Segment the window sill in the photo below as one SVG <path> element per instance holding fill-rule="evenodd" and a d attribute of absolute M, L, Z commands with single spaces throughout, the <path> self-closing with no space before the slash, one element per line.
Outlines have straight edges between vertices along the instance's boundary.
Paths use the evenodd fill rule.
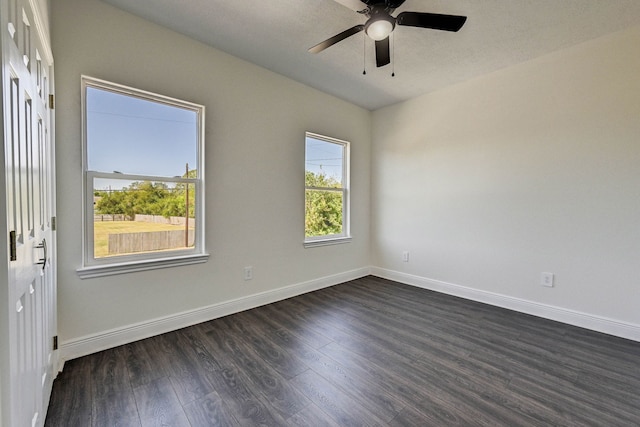
<path fill-rule="evenodd" d="M 338 237 L 336 238 L 330 238 L 319 240 L 312 240 L 304 242 L 304 248 L 310 248 L 322 246 L 335 245 L 339 244 L 350 243 L 353 237 Z"/>
<path fill-rule="evenodd" d="M 81 268 L 76 270 L 78 276 L 82 279 L 93 278 L 142 271 L 202 263 L 208 262 L 209 254 L 198 254 L 196 255 L 189 255 L 180 257 L 176 257 L 121 263 L 117 263 L 106 265 L 90 266 Z"/>

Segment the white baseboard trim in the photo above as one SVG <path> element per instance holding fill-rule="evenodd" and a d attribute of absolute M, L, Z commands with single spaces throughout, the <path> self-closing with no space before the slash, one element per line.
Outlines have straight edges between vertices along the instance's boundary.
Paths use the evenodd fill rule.
<path fill-rule="evenodd" d="M 142 322 L 62 342 L 60 348 L 60 367 L 66 361 L 107 349 L 200 323 L 282 300 L 313 291 L 332 286 L 369 275 L 370 271 L 369 267 L 349 271 L 304 282 L 208 306 Z"/>
<path fill-rule="evenodd" d="M 61 370 L 65 361 L 164 333 L 282 300 L 363 277 L 369 274 L 394 281 L 520 312 L 624 338 L 640 342 L 640 325 L 632 324 L 563 308 L 543 304 L 445 282 L 378 267 L 362 268 L 324 277 L 244 297 L 135 324 L 61 342 L 58 362 Z"/>
<path fill-rule="evenodd" d="M 426 278 L 392 270 L 375 267 L 371 267 L 370 273 L 375 276 L 426 289 L 520 312 L 588 329 L 599 332 L 640 342 L 640 325 L 627 323 L 599 316 L 525 300 L 436 280 Z"/>

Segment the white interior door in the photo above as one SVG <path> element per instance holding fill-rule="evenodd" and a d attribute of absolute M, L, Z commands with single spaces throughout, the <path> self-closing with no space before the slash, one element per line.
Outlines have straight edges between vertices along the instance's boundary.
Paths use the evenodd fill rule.
<path fill-rule="evenodd" d="M 10 351 L 9 397 L 9 405 L 3 405 L 10 415 L 3 414 L 4 420 L 9 419 L 12 426 L 43 426 L 53 380 L 57 353 L 53 350 L 56 325 L 55 237 L 52 227 L 54 212 L 54 183 L 52 133 L 51 129 L 52 117 L 49 100 L 53 69 L 48 40 L 42 40 L 43 31 L 38 12 L 30 7 L 36 2 L 25 0 L 0 0 L 2 8 L 2 83 L 4 159 L 9 257 L 6 270 L 8 275 L 8 301 L 0 302 L 8 305 L 8 332 Z"/>

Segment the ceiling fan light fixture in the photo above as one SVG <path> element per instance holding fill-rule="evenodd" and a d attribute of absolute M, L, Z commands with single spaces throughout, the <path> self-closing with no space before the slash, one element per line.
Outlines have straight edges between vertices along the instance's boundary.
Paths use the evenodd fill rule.
<path fill-rule="evenodd" d="M 369 20 L 365 25 L 365 31 L 368 36 L 375 41 L 379 41 L 383 40 L 388 37 L 390 33 L 394 30 L 395 24 L 395 20 L 389 15 L 380 15 L 370 18 Z"/>

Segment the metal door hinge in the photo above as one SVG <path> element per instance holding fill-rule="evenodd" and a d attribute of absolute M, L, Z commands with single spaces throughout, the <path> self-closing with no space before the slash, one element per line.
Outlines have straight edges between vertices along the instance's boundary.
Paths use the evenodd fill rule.
<path fill-rule="evenodd" d="M 53 94 L 49 94 L 49 108 L 51 109 L 55 109 L 55 99 Z"/>
<path fill-rule="evenodd" d="M 56 218 L 54 215 L 51 219 L 51 227 L 52 231 L 56 231 Z"/>
<path fill-rule="evenodd" d="M 16 232 L 14 231 L 10 231 L 9 235 L 10 247 L 10 261 L 16 261 L 17 259 L 17 251 Z"/>
<path fill-rule="evenodd" d="M 58 336 L 54 336 L 53 339 L 53 351 L 58 350 Z"/>

